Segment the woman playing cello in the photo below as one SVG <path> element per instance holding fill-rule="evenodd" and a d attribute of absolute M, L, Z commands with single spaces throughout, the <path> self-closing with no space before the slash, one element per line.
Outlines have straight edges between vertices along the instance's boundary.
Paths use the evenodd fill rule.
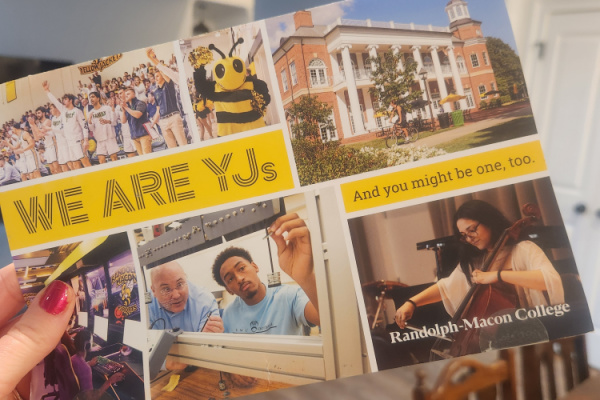
<path fill-rule="evenodd" d="M 532 307 L 539 305 L 552 305 L 564 303 L 564 293 L 561 279 L 549 260 L 541 249 L 531 241 L 508 241 L 506 245 L 500 249 L 492 263 L 485 263 L 505 230 L 511 227 L 510 223 L 498 209 L 483 201 L 473 200 L 463 204 L 457 211 L 454 217 L 454 232 L 459 240 L 459 263 L 452 273 L 406 301 L 396 312 L 395 319 L 398 326 L 403 329 L 417 307 L 441 301 L 449 315 L 454 317 L 473 285 L 491 285 L 498 289 L 504 296 L 511 308 Z M 487 271 L 481 270 L 485 264 Z"/>

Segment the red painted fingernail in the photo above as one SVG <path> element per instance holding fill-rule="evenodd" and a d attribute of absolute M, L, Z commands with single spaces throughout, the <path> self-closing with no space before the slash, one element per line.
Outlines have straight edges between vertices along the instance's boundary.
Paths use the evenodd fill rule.
<path fill-rule="evenodd" d="M 61 281 L 55 280 L 47 287 L 39 303 L 42 308 L 47 312 L 54 315 L 58 315 L 64 311 L 69 302 L 68 293 L 69 286 L 65 283 Z"/>

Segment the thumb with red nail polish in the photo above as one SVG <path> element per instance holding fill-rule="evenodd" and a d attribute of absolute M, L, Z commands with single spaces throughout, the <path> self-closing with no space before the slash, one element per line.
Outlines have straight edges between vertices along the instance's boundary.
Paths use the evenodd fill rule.
<path fill-rule="evenodd" d="M 23 315 L 15 319 L 11 319 L 25 305 L 13 264 L 0 269 L 0 329 L 0 398 L 8 396 L 23 377 L 56 347 L 67 326 L 75 304 L 75 297 L 71 286 L 61 281 L 54 281 L 38 294 Z"/>

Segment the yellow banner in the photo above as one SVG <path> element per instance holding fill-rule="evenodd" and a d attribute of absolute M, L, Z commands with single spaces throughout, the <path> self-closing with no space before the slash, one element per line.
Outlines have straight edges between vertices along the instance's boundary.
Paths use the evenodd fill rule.
<path fill-rule="evenodd" d="M 7 103 L 14 101 L 17 97 L 16 86 L 16 81 L 8 81 L 10 82 L 6 82 L 5 87 L 6 93 L 6 99 Z"/>
<path fill-rule="evenodd" d="M 362 180 L 341 185 L 346 212 L 353 212 L 464 188 L 538 172 L 545 171 L 546 166 L 541 147 L 538 141 L 527 143 L 443 162 Z"/>
<path fill-rule="evenodd" d="M 120 166 L 9 191 L 1 194 L 1 204 L 11 250 L 18 249 L 149 220 L 294 188 L 291 170 L 282 132 L 280 130 L 252 137 Z"/>

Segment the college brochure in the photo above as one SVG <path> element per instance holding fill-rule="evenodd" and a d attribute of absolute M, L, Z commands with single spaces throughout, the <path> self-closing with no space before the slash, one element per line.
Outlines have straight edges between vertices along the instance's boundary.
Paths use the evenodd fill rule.
<path fill-rule="evenodd" d="M 234 397 L 431 361 L 535 343 L 586 333 L 593 329 L 585 295 L 547 171 L 521 70 L 507 67 L 519 62 L 503 2 L 438 1 L 428 6 L 412 0 L 370 2 L 355 0 L 337 3 L 99 59 L 1 84 L 0 201 L 13 258 L 24 297 L 29 301 L 56 278 L 72 285 L 77 305 L 62 340 L 33 375 L 32 394 L 58 393 L 60 397 L 110 396 L 117 399 Z"/>

